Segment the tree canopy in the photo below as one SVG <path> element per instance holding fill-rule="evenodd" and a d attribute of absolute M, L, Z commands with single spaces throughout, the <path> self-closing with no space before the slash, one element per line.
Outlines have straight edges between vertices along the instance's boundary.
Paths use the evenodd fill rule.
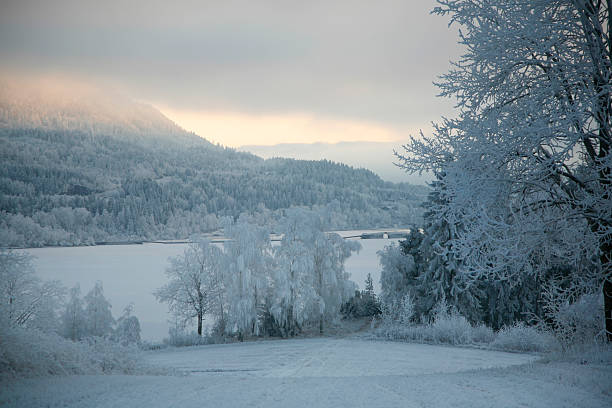
<path fill-rule="evenodd" d="M 448 224 L 449 238 L 444 246 L 460 264 L 459 273 L 473 281 L 482 277 L 519 281 L 530 276 L 539 276 L 554 268 L 566 267 L 572 270 L 573 288 L 565 293 L 568 301 L 582 293 L 603 286 L 608 339 L 612 341 L 612 230 L 611 157 L 612 45 L 610 38 L 610 3 L 594 0 L 442 0 L 433 13 L 450 16 L 451 23 L 460 25 L 460 40 L 466 52 L 439 81 L 440 95 L 456 98 L 458 111 L 456 118 L 445 118 L 436 126 L 433 135 L 413 137 L 398 156 L 401 165 L 409 171 L 433 171 L 441 179 L 437 187 L 440 201 L 429 210 Z"/>

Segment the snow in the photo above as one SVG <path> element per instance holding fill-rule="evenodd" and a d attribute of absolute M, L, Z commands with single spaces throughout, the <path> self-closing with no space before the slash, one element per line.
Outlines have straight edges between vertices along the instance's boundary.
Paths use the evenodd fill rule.
<path fill-rule="evenodd" d="M 535 362 L 536 356 L 474 349 L 373 341 L 355 338 L 318 338 L 268 341 L 177 349 L 150 352 L 145 356 L 151 364 L 174 367 L 184 374 L 168 376 L 81 376 L 15 380 L 0 385 L 0 406 L 7 407 L 165 407 L 328 407 L 576 407 L 608 407 L 612 401 L 611 367 Z"/>
<path fill-rule="evenodd" d="M 169 317 L 167 305 L 159 303 L 153 295 L 154 291 L 168 282 L 164 272 L 168 265 L 168 257 L 182 254 L 187 244 L 171 244 L 150 243 L 139 245 L 124 245 L 54 248 L 36 248 L 26 250 L 36 257 L 34 264 L 38 276 L 45 280 L 58 279 L 68 288 L 80 283 L 82 293 L 87 293 L 98 280 L 103 281 L 105 297 L 111 302 L 113 315 L 117 318 L 124 307 L 133 301 L 135 305 L 134 315 L 139 318 L 142 331 L 141 336 L 143 340 L 159 341 L 168 335 Z M 375 287 L 375 291 L 379 291 L 380 266 L 376 252 L 397 239 L 359 240 L 363 248 L 358 254 L 353 254 L 346 262 L 346 270 L 351 273 L 351 279 L 362 287 L 368 272 L 372 273 Z M 356 235 L 370 231 L 350 231 Z"/>
<path fill-rule="evenodd" d="M 274 340 L 237 344 L 212 345 L 198 348 L 186 348 L 154 353 L 147 360 L 156 365 L 175 368 L 185 372 L 200 373 L 204 370 L 215 372 L 247 372 L 257 376 L 281 378 L 290 377 L 352 377 L 398 375 L 422 375 L 438 373 L 449 373 L 477 369 L 509 366 L 533 361 L 536 357 L 532 355 L 495 352 L 494 351 L 393 342 L 350 339 L 317 338 L 313 339 Z"/>

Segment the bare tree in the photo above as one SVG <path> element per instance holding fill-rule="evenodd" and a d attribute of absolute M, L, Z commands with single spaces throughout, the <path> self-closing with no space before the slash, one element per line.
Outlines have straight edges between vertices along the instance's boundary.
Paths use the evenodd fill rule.
<path fill-rule="evenodd" d="M 211 305 L 217 292 L 218 281 L 216 277 L 219 270 L 222 266 L 222 253 L 221 249 L 213 245 L 208 240 L 202 239 L 189 245 L 182 255 L 170 259 L 170 265 L 166 270 L 166 275 L 169 279 L 168 283 L 153 293 L 160 302 L 168 303 L 170 309 L 183 325 L 197 318 L 197 329 L 198 335 L 202 335 L 203 318 L 211 309 Z"/>
<path fill-rule="evenodd" d="M 27 253 L 8 250 L 0 250 L 0 311 L 12 326 L 34 326 L 41 329 L 51 329 L 55 326 L 56 312 L 65 293 L 65 288 L 57 281 L 42 282 L 35 274 L 32 263 L 32 256 Z"/>

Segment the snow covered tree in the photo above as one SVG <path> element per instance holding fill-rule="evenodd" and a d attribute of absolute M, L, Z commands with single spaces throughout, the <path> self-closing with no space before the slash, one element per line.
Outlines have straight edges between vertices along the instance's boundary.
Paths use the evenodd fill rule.
<path fill-rule="evenodd" d="M 140 335 L 141 330 L 139 320 L 137 317 L 132 315 L 134 308 L 134 304 L 132 303 L 125 307 L 124 311 L 117 321 L 116 328 L 113 335 L 114 339 L 124 345 L 133 344 L 139 344 L 141 340 Z"/>
<path fill-rule="evenodd" d="M 0 249 L 0 312 L 10 325 L 34 327 L 49 331 L 56 329 L 56 313 L 66 291 L 58 281 L 42 282 L 35 274 L 32 262 L 32 256 L 24 252 Z"/>
<path fill-rule="evenodd" d="M 198 335 L 202 335 L 203 317 L 209 312 L 212 299 L 217 289 L 217 276 L 219 269 L 223 267 L 223 257 L 222 250 L 205 239 L 198 239 L 187 247 L 182 255 L 169 258 L 170 265 L 165 272 L 170 281 L 153 293 L 159 301 L 168 303 L 169 309 L 183 326 L 195 319 L 197 320 L 197 329 Z"/>
<path fill-rule="evenodd" d="M 290 210 L 279 227 L 283 237 L 279 246 L 275 248 L 276 267 L 274 271 L 274 302 L 272 313 L 281 326 L 285 335 L 293 336 L 301 330 L 301 325 L 318 310 L 318 300 L 314 285 L 314 258 L 311 251 L 311 247 L 314 237 L 307 211 L 300 208 Z"/>
<path fill-rule="evenodd" d="M 104 297 L 103 285 L 101 281 L 97 281 L 94 286 L 87 294 L 84 298 L 85 308 L 84 308 L 87 332 L 87 336 L 103 337 L 112 333 L 114 321 L 111 311 L 111 305 L 108 300 Z"/>
<path fill-rule="evenodd" d="M 373 278 L 369 272 L 365 281 L 365 288 L 362 292 L 362 297 L 364 305 L 364 316 L 373 316 L 377 315 L 381 313 L 380 306 L 377 295 L 374 291 L 374 285 Z"/>
<path fill-rule="evenodd" d="M 69 299 L 65 306 L 64 312 L 61 317 L 62 328 L 61 329 L 61 334 L 66 338 L 76 341 L 80 340 L 84 337 L 87 330 L 85 312 L 83 306 L 83 301 L 80 296 L 80 287 L 78 284 L 69 290 Z"/>
<path fill-rule="evenodd" d="M 260 316 L 265 300 L 268 283 L 268 277 L 272 262 L 272 252 L 268 229 L 248 223 L 245 217 L 240 217 L 237 222 L 225 219 L 224 230 L 225 235 L 228 239 L 224 244 L 226 264 L 225 288 L 228 304 L 228 324 L 225 331 L 236 332 L 241 340 L 246 335 L 259 335 L 261 322 Z"/>
<path fill-rule="evenodd" d="M 423 259 L 423 254 L 420 250 L 420 246 L 423 240 L 423 233 L 418 230 L 412 230 L 406 240 L 400 241 L 399 245 L 393 243 L 377 253 L 382 267 L 380 280 L 381 288 L 381 292 L 380 299 L 382 304 L 383 310 L 397 314 L 401 305 L 402 300 L 406 294 L 410 294 L 411 298 L 415 300 L 418 284 L 417 280 L 426 264 Z M 416 312 L 419 316 L 423 311 L 420 307 Z M 428 301 L 426 297 L 423 301 Z"/>
<path fill-rule="evenodd" d="M 424 205 L 426 211 L 424 215 L 425 223 L 422 238 L 417 250 L 423 263 L 417 279 L 419 311 L 425 320 L 432 320 L 434 316 L 433 312 L 436 304 L 444 300 L 454 307 L 461 314 L 474 323 L 482 321 L 481 301 L 483 296 L 482 289 L 482 279 L 475 282 L 459 272 L 461 266 L 452 249 L 452 238 L 457 235 L 461 228 L 461 223 L 450 225 L 445 216 L 440 217 L 440 214 L 445 214 L 447 202 L 443 197 L 446 190 L 445 181 L 442 173 L 431 185 L 433 189 Z"/>
<path fill-rule="evenodd" d="M 337 234 L 324 233 L 324 226 L 320 215 L 313 211 L 300 208 L 288 210 L 280 228 L 283 238 L 279 247 L 275 249 L 276 268 L 274 272 L 274 299 L 273 314 L 284 329 L 286 335 L 296 335 L 303 323 L 318 321 L 321 333 L 324 321 L 337 316 L 343 303 L 353 295 L 356 285 L 348 279 L 348 275 L 344 269 L 344 263 L 351 253 L 361 248 L 358 242 L 345 240 Z"/>
<path fill-rule="evenodd" d="M 450 16 L 452 24 L 461 25 L 461 41 L 466 53 L 440 81 L 441 95 L 456 98 L 459 111 L 456 118 L 446 119 L 436 126 L 433 135 L 412 138 L 399 158 L 401 165 L 410 171 L 431 171 L 442 176 L 447 189 L 439 191 L 445 204 L 437 214 L 452 227 L 461 223 L 461 228 L 448 240 L 455 258 L 461 260 L 460 273 L 470 280 L 487 279 L 521 282 L 524 277 L 540 276 L 555 266 L 563 265 L 576 271 L 577 277 L 599 272 L 604 295 L 604 313 L 608 340 L 612 341 L 612 159 L 611 151 L 612 113 L 612 55 L 610 3 L 594 0 L 442 0 L 433 13 Z M 576 281 L 576 292 L 594 290 L 582 286 Z"/>
<path fill-rule="evenodd" d="M 311 228 L 315 228 L 313 247 L 313 260 L 315 291 L 318 297 L 319 309 L 319 332 L 323 334 L 323 324 L 325 320 L 332 319 L 339 314 L 341 305 L 349 299 L 356 289 L 356 285 L 351 281 L 344 268 L 344 263 L 353 252 L 362 248 L 358 241 L 345 240 L 337 233 L 325 233 L 321 224 L 311 223 Z"/>
<path fill-rule="evenodd" d="M 367 276 L 365 282 L 365 284 L 364 293 L 368 295 L 369 296 L 374 297 L 375 293 L 374 292 L 373 280 L 370 272 Z"/>

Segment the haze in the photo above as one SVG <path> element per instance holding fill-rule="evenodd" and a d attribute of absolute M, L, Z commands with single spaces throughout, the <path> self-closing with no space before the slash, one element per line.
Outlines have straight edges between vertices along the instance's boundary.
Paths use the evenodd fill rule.
<path fill-rule="evenodd" d="M 285 143 L 301 143 L 359 141 L 394 143 L 398 146 L 420 130 L 431 132 L 430 123 L 452 112 L 452 101 L 435 98 L 437 91 L 432 82 L 449 68 L 448 60 L 457 59 L 460 53 L 455 29 L 449 29 L 444 18 L 428 15 L 435 5 L 433 1 L 407 1 L 267 2 L 231 1 L 227 2 L 138 0 L 127 3 L 117 1 L 56 1 L 8 0 L 0 4 L 0 67 L 2 72 L 63 77 L 119 88 L 134 98 L 150 103 L 181 126 L 213 142 L 233 147 Z"/>

